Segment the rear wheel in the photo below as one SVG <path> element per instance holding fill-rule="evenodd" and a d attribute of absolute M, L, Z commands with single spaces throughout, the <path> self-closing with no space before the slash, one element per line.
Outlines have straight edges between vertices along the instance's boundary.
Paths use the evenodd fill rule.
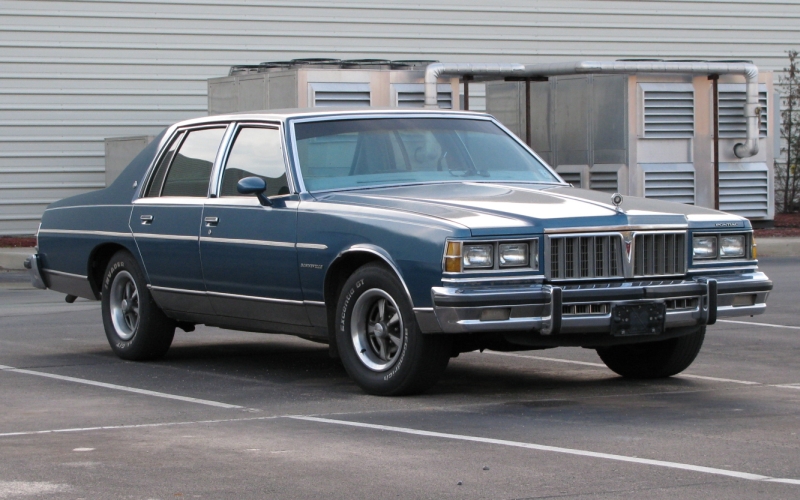
<path fill-rule="evenodd" d="M 417 326 L 412 308 L 400 281 L 394 274 L 382 265 L 371 263 L 361 267 L 346 281 L 339 298 L 335 324 L 337 347 L 344 366 L 348 373 L 360 387 L 370 394 L 383 395 L 395 395 L 419 393 L 434 385 L 447 366 L 450 356 L 450 339 L 444 336 L 423 335 Z"/>
<path fill-rule="evenodd" d="M 119 251 L 111 258 L 105 272 L 102 285 L 102 313 L 105 332 L 112 350 L 122 359 L 135 360 L 148 360 L 163 357 L 169 349 L 174 336 L 175 322 L 167 317 L 155 303 L 147 288 L 145 279 L 135 259 L 126 251 Z"/>
<path fill-rule="evenodd" d="M 638 344 L 598 348 L 597 353 L 608 368 L 620 375 L 627 378 L 648 379 L 669 377 L 681 372 L 690 366 L 698 354 L 702 346 L 705 333 L 705 325 L 693 333 L 675 338 L 661 341 Z"/>

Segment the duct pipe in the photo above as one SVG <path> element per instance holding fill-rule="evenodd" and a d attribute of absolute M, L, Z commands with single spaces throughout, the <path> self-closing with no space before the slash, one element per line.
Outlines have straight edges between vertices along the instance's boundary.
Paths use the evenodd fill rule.
<path fill-rule="evenodd" d="M 553 63 L 526 65 L 524 76 L 551 76 L 581 74 L 624 74 L 647 73 L 673 73 L 715 75 L 730 74 L 743 75 L 746 80 L 746 102 L 744 109 L 746 120 L 746 139 L 744 143 L 739 143 L 734 146 L 734 154 L 739 158 L 751 157 L 758 153 L 759 123 L 761 111 L 758 100 L 758 68 L 750 63 L 700 62 L 679 62 L 659 61 L 655 62 L 633 61 L 582 61 L 570 63 Z"/>
<path fill-rule="evenodd" d="M 425 108 L 438 108 L 437 91 L 437 83 L 440 76 L 447 75 L 451 76 L 476 75 L 491 75 L 500 77 L 511 76 L 519 76 L 523 73 L 525 66 L 521 64 L 511 63 L 482 63 L 478 64 L 466 63 L 434 63 L 427 66 L 425 73 Z"/>

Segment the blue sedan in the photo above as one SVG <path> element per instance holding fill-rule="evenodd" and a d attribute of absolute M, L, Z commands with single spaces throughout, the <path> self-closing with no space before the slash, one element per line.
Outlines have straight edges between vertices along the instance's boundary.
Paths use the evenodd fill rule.
<path fill-rule="evenodd" d="M 353 380 L 369 394 L 394 395 L 422 392 L 436 383 L 452 356 L 482 348 L 507 351 L 579 346 L 595 349 L 610 369 L 627 378 L 669 377 L 689 367 L 701 348 L 706 327 L 721 317 L 763 314 L 772 282 L 758 270 L 752 229 L 749 220 L 704 208 L 572 188 L 523 143 L 489 115 L 463 112 L 396 110 L 329 110 L 311 109 L 213 116 L 176 123 L 156 138 L 108 188 L 58 201 L 45 211 L 38 234 L 38 248 L 28 263 L 34 285 L 66 293 L 68 302 L 80 297 L 101 301 L 104 329 L 112 350 L 122 359 L 149 360 L 166 355 L 177 327 L 190 332 L 198 324 L 247 331 L 290 334 L 328 344 L 331 356 L 339 358 Z"/>

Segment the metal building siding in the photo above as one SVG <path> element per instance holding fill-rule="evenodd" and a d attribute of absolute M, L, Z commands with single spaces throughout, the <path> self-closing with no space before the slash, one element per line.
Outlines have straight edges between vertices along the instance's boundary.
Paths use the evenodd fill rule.
<path fill-rule="evenodd" d="M 402 2 L 316 2 L 186 0 L 88 1 L 5 1 L 0 4 L 0 234 L 32 233 L 47 202 L 104 185 L 104 137 L 154 134 L 174 121 L 207 113 L 206 78 L 225 75 L 230 65 L 309 56 L 347 58 L 428 58 L 446 61 L 501 61 L 540 62 L 598 58 L 649 57 L 697 59 L 716 58 L 749 58 L 768 71 L 785 67 L 785 50 L 797 46 L 797 26 L 800 19 L 800 1 L 608 1 L 586 0 L 507 1 L 495 6 L 479 0 L 451 0 L 425 5 Z M 482 104 L 482 89 L 477 84 L 470 87 L 473 110 Z"/>

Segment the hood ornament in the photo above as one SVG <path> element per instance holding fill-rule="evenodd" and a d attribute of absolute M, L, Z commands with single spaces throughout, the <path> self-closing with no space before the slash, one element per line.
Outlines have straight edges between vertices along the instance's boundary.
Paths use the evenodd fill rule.
<path fill-rule="evenodd" d="M 623 199 L 622 195 L 618 193 L 614 193 L 611 197 L 611 201 L 615 207 L 616 211 L 619 213 L 624 213 L 620 206 L 623 201 Z"/>

